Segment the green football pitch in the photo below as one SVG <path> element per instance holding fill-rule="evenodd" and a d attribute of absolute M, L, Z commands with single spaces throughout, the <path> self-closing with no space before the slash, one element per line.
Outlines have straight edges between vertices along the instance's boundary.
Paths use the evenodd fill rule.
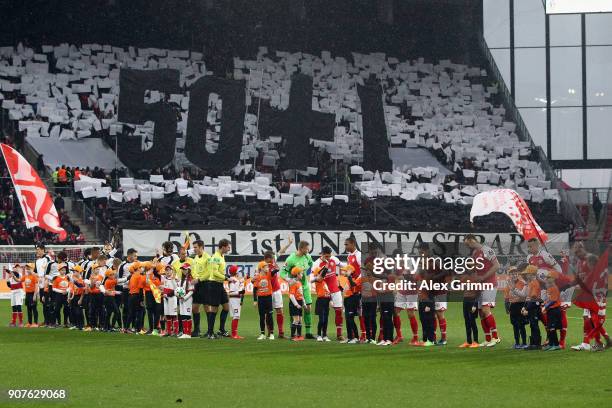
<path fill-rule="evenodd" d="M 457 406 L 481 407 L 532 406 L 609 406 L 612 399 L 612 350 L 604 352 L 577 352 L 566 350 L 552 352 L 511 350 L 512 332 L 508 317 L 497 307 L 496 316 L 502 343 L 491 349 L 457 349 L 457 345 L 465 341 L 460 303 L 452 303 L 447 313 L 449 345 L 424 348 L 411 347 L 406 343 L 391 347 L 379 347 L 372 345 L 351 345 L 310 341 L 295 343 L 287 340 L 257 341 L 258 321 L 253 303 L 245 301 L 239 331 L 245 340 L 180 339 L 41 328 L 36 329 L 8 328 L 10 306 L 8 301 L 0 301 L 0 347 L 3 357 L 0 361 L 0 406 L 141 407 L 257 407 L 262 406 L 295 407 L 409 406 L 432 407 Z M 63 402 L 9 401 L 6 396 L 7 389 L 66 389 L 69 397 Z M 581 340 L 582 326 L 581 311 L 572 307 L 569 317 L 568 346 Z M 410 329 L 404 313 L 402 326 L 404 334 Z"/>

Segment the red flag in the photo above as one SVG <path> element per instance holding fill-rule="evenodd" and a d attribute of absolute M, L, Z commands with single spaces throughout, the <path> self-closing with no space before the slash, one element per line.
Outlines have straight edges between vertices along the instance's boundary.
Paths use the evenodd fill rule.
<path fill-rule="evenodd" d="M 576 306 L 591 310 L 596 315 L 599 309 L 599 303 L 605 301 L 607 295 L 608 283 L 608 273 L 607 269 L 608 265 L 609 249 L 608 247 L 599 258 L 597 264 L 592 268 L 589 267 L 584 276 L 578 275 L 577 279 L 580 287 L 580 290 L 573 302 Z"/>
<path fill-rule="evenodd" d="M 524 200 L 516 191 L 509 189 L 495 189 L 477 194 L 474 198 L 470 214 L 470 222 L 474 217 L 487 215 L 494 212 L 500 212 L 505 214 L 511 218 L 518 232 L 523 236 L 525 240 L 529 240 L 533 238 L 538 238 L 543 244 L 548 239 L 547 235 L 536 222 L 529 208 Z"/>
<path fill-rule="evenodd" d="M 58 213 L 44 184 L 32 166 L 15 150 L 9 146 L 4 144 L 0 144 L 3 156 L 6 162 L 26 223 L 27 228 L 32 228 L 37 226 L 45 230 L 59 235 L 60 240 L 65 240 L 67 233 L 60 225 Z"/>

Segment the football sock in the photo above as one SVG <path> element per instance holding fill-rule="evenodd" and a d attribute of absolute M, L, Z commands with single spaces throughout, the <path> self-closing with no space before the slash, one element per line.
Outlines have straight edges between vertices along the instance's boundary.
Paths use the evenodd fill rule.
<path fill-rule="evenodd" d="M 342 336 L 342 327 L 343 321 L 342 310 L 338 308 L 339 309 L 334 309 L 335 313 L 335 318 L 336 332 L 338 337 Z"/>
<path fill-rule="evenodd" d="M 232 327 L 231 332 L 232 336 L 236 336 L 237 335 L 237 331 L 238 327 L 239 319 L 233 319 L 232 322 Z"/>
<path fill-rule="evenodd" d="M 416 316 L 409 316 L 411 329 L 413 335 L 413 339 L 418 339 L 418 322 Z"/>
<path fill-rule="evenodd" d="M 497 339 L 498 337 L 495 319 L 493 315 L 494 314 L 489 314 L 486 318 L 486 323 L 489 330 L 491 334 L 493 339 Z"/>
<path fill-rule="evenodd" d="M 216 313 L 214 312 L 207 312 L 207 334 L 210 335 L 214 334 L 214 325 L 216 318 Z"/>
<path fill-rule="evenodd" d="M 483 331 L 485 335 L 485 340 L 488 342 L 492 341 L 491 340 L 491 334 L 487 326 L 487 320 L 486 318 L 482 318 L 481 320 L 481 324 Z"/>
<path fill-rule="evenodd" d="M 588 317 L 584 317 L 583 320 L 583 343 L 587 343 L 588 344 L 590 339 L 588 335 L 592 327 L 590 319 Z"/>
<path fill-rule="evenodd" d="M 591 325 L 592 329 L 589 331 L 588 338 L 590 339 L 594 339 L 598 342 L 596 343 L 601 343 L 600 332 L 599 330 L 601 326 L 600 325 L 600 319 L 599 315 L 591 313 Z"/>
<path fill-rule="evenodd" d="M 201 314 L 199 313 L 193 313 L 193 317 L 194 333 L 199 334 L 200 332 L 200 318 Z"/>
<path fill-rule="evenodd" d="M 312 316 L 310 311 L 305 311 L 304 317 L 304 321 L 306 330 L 306 334 L 311 334 L 311 328 Z"/>
<path fill-rule="evenodd" d="M 276 315 L 276 319 L 278 328 L 279 336 L 282 336 L 284 333 L 284 328 L 283 330 L 284 324 L 284 317 L 283 313 L 277 313 Z"/>
<path fill-rule="evenodd" d="M 183 319 L 182 322 L 183 333 L 186 335 L 190 335 L 192 334 L 191 325 L 192 327 L 192 322 L 191 320 Z M 177 323 L 178 325 L 178 321 L 177 319 Z"/>
<path fill-rule="evenodd" d="M 447 339 L 446 335 L 447 327 L 447 321 L 444 317 L 439 320 L 439 324 L 441 333 L 441 340 L 445 340 Z"/>
<path fill-rule="evenodd" d="M 401 319 L 399 315 L 394 315 L 393 317 L 393 321 L 394 327 L 396 331 L 397 335 L 397 337 L 402 337 L 401 326 Z"/>
<path fill-rule="evenodd" d="M 229 313 L 228 311 L 224 310 L 222 310 L 220 314 L 220 331 L 225 332 L 225 325 L 227 317 Z"/>

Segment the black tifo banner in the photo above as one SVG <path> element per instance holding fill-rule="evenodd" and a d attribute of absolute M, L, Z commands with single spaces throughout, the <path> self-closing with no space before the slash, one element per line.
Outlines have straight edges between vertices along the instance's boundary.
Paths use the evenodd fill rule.
<path fill-rule="evenodd" d="M 203 241 L 207 252 L 213 253 L 221 239 L 228 239 L 233 246 L 228 258 L 234 261 L 258 261 L 266 250 L 277 252 L 287 243 L 289 235 L 294 241 L 287 254 L 295 251 L 298 242 L 302 240 L 309 242 L 313 256 L 317 256 L 323 246 L 329 246 L 336 255 L 345 256 L 344 241 L 350 237 L 355 238 L 359 247 L 364 243 L 378 243 L 382 245 L 393 245 L 411 250 L 416 256 L 419 243 L 430 242 L 433 252 L 458 253 L 466 252 L 463 246 L 463 239 L 467 233 L 428 232 L 412 232 L 387 230 L 259 230 L 189 230 L 191 242 L 198 239 Z M 145 230 L 123 229 L 123 248 L 124 254 L 128 248 L 135 248 L 141 257 L 153 257 L 165 240 L 173 242 L 176 249 L 184 243 L 186 232 L 177 230 Z M 488 233 L 476 235 L 482 242 L 494 249 L 497 255 L 501 257 L 523 259 L 527 256 L 526 244 L 522 236 L 516 233 Z M 548 247 L 568 248 L 568 233 L 549 234 Z M 365 252 L 368 248 L 358 248 Z"/>
<path fill-rule="evenodd" d="M 189 89 L 190 93 L 185 149 L 187 160 L 202 169 L 212 171 L 230 170 L 238 164 L 242 147 L 246 97 L 244 80 L 231 80 L 210 76 L 199 78 Z M 125 136 L 118 138 L 118 158 L 132 170 L 160 168 L 168 164 L 173 160 L 175 150 L 177 118 L 171 106 L 163 101 L 152 104 L 144 104 L 144 94 L 146 90 L 155 90 L 168 94 L 184 92 L 179 85 L 180 71 L 171 69 L 148 70 L 120 69 L 118 121 L 129 124 L 140 125 L 147 121 L 155 122 L 152 148 L 142 152 L 140 138 Z M 309 139 L 334 141 L 335 114 L 312 111 L 313 78 L 302 74 L 295 74 L 291 76 L 290 103 L 285 111 L 274 110 L 264 104 L 260 116 L 259 130 L 261 139 L 266 139 L 270 136 L 282 136 L 284 140 L 283 153 L 284 157 L 280 164 L 281 170 L 306 168 L 310 155 L 304 153 L 311 149 Z M 368 170 L 390 171 L 392 163 L 389 156 L 381 87 L 377 80 L 366 80 L 363 86 L 358 85 L 357 90 L 361 103 L 363 122 L 364 168 Z M 223 102 L 218 150 L 211 154 L 206 150 L 203 137 L 207 125 L 208 101 L 210 93 L 217 93 Z"/>

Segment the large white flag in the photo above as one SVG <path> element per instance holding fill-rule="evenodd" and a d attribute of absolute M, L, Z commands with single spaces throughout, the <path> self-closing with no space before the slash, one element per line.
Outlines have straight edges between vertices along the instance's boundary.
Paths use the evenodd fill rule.
<path fill-rule="evenodd" d="M 527 240 L 534 238 L 538 238 L 543 243 L 548 239 L 547 235 L 536 222 L 529 208 L 524 200 L 516 191 L 509 189 L 496 189 L 477 194 L 474 198 L 470 214 L 470 221 L 472 222 L 474 217 L 487 215 L 496 212 L 500 212 L 509 216 L 512 220 L 518 232 Z"/>

